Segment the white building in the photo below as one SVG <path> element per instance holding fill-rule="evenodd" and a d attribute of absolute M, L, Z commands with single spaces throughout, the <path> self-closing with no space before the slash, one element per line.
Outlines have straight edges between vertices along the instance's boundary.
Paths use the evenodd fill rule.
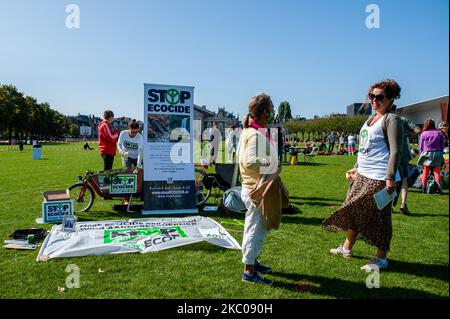
<path fill-rule="evenodd" d="M 434 98 L 427 100 L 414 103 L 398 107 L 398 113 L 405 117 L 414 123 L 422 126 L 425 120 L 431 117 L 436 123 L 436 127 L 439 122 L 446 121 L 448 122 L 448 109 L 449 95 L 445 95 L 443 96 Z"/>

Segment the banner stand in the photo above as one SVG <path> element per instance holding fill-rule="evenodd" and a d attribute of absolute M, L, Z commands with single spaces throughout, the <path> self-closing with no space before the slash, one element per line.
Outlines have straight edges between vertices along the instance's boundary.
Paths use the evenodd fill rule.
<path fill-rule="evenodd" d="M 197 214 L 195 181 L 193 121 L 194 113 L 193 94 L 194 87 L 184 86 L 153 84 L 144 84 L 144 190 L 144 204 L 143 215 L 183 214 Z"/>

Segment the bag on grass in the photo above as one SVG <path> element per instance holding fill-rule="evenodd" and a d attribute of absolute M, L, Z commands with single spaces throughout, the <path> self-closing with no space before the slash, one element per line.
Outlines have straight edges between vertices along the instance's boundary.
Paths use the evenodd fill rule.
<path fill-rule="evenodd" d="M 426 193 L 428 194 L 432 194 L 436 193 L 437 188 L 436 181 L 435 182 L 434 177 L 430 177 L 428 181 L 427 180 L 426 189 Z"/>
<path fill-rule="evenodd" d="M 246 209 L 245 205 L 241 198 L 241 192 L 242 188 L 240 186 L 236 186 L 229 189 L 224 192 L 223 199 L 223 205 L 228 209 L 234 212 L 240 212 Z"/>
<path fill-rule="evenodd" d="M 409 165 L 408 170 L 408 175 L 407 179 L 408 187 L 413 187 L 417 179 L 420 175 L 420 170 L 418 166 Z M 416 188 L 420 188 L 421 186 L 421 182 L 420 185 Z"/>

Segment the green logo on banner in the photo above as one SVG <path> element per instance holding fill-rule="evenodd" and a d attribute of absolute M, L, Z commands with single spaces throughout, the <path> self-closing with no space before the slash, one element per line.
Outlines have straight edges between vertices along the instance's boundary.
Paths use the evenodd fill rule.
<path fill-rule="evenodd" d="M 117 175 L 112 178 L 110 186 L 110 194 L 126 194 L 135 193 L 137 190 L 137 175 L 135 174 L 124 174 L 120 175 Z"/>
<path fill-rule="evenodd" d="M 132 241 L 134 243 L 125 244 L 131 247 L 138 246 L 143 246 L 141 245 L 136 245 L 136 241 L 150 237 L 178 236 L 183 238 L 187 237 L 186 233 L 179 226 L 173 227 L 157 227 L 147 228 L 127 229 L 105 230 L 104 233 L 104 244 L 115 243 L 126 243 Z"/>
<path fill-rule="evenodd" d="M 360 134 L 361 138 L 361 142 L 360 147 L 364 147 L 367 144 L 368 140 L 368 133 L 367 129 L 363 129 Z"/>
<path fill-rule="evenodd" d="M 180 102 L 180 92 L 174 89 L 170 89 L 166 91 L 165 96 L 165 100 L 171 105 L 175 105 Z"/>

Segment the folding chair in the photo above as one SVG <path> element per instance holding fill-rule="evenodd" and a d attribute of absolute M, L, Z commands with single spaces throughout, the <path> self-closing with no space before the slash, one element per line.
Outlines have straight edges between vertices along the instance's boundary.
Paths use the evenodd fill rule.
<path fill-rule="evenodd" d="M 237 163 L 230 163 L 224 164 L 220 163 L 216 163 L 215 168 L 215 173 L 210 174 L 206 174 L 203 180 L 203 186 L 207 189 L 215 190 L 214 200 L 215 204 L 219 204 L 219 197 L 220 191 L 224 192 L 229 189 L 236 186 L 241 186 L 239 170 L 239 167 Z"/>

